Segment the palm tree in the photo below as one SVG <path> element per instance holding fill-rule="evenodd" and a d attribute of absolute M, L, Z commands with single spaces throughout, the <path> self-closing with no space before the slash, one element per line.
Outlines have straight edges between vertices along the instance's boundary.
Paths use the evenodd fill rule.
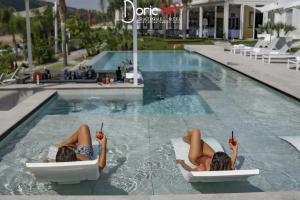
<path fill-rule="evenodd" d="M 187 15 L 188 3 L 192 2 L 190 1 L 192 0 L 182 0 L 183 7 L 182 14 L 182 27 L 183 35 L 183 39 L 186 39 L 187 23 Z"/>
<path fill-rule="evenodd" d="M 67 61 L 66 43 L 66 24 L 65 26 L 66 18 L 67 7 L 65 1 L 66 0 L 59 0 L 59 12 L 61 27 L 61 32 L 62 46 L 63 60 L 63 64 L 66 65 L 67 65 L 68 62 Z"/>
<path fill-rule="evenodd" d="M 1 12 L 0 21 L 0 25 L 1 29 L 5 31 L 7 33 L 11 35 L 12 35 L 12 42 L 14 46 L 15 51 L 17 54 L 17 46 L 16 37 L 15 37 L 18 32 L 19 32 L 18 27 L 18 23 L 19 17 L 14 14 L 15 13 L 15 9 L 13 8 L 6 8 L 8 9 L 3 9 Z"/>

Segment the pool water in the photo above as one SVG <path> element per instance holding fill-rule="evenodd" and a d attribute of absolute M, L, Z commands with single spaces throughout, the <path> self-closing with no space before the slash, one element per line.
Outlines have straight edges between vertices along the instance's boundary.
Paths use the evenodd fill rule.
<path fill-rule="evenodd" d="M 265 86 L 220 65 L 199 55 L 185 52 L 142 52 L 140 62 L 145 81 L 144 95 L 142 99 L 134 97 L 118 96 L 99 96 L 85 91 L 86 95 L 81 95 L 78 91 L 71 95 L 61 94 L 54 98 L 13 132 L 2 144 L 0 154 L 0 194 L 57 194 L 80 195 L 124 195 L 183 194 L 238 192 L 283 191 L 296 191 L 300 189 L 300 154 L 294 147 L 277 137 L 283 135 L 300 135 L 300 103 Z M 97 181 L 85 181 L 76 185 L 63 185 L 37 182 L 33 174 L 25 168 L 25 162 L 36 162 L 44 159 L 49 145 L 58 143 L 76 130 L 80 124 L 89 124 L 93 136 L 100 126 L 104 121 L 104 131 L 108 136 L 108 153 L 107 166 Z M 214 137 L 230 152 L 227 142 L 233 129 L 239 142 L 238 169 L 260 169 L 260 176 L 251 177 L 247 182 L 215 183 L 186 183 L 175 163 L 175 156 L 170 139 L 181 137 L 188 128 L 201 128 L 203 135 Z M 98 61 L 99 66 L 108 69 L 113 69 L 126 58 L 130 58 L 130 54 L 121 52 L 110 52 Z M 174 60 L 174 64 L 169 64 L 168 60 Z"/>

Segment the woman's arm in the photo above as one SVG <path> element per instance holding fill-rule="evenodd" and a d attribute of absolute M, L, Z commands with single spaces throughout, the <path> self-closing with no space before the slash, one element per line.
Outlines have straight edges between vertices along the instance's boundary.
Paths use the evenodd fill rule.
<path fill-rule="evenodd" d="M 231 150 L 232 148 L 231 163 L 231 169 L 234 170 L 235 168 L 236 161 L 238 152 L 238 143 L 236 140 L 236 145 L 231 145 L 233 144 L 229 143 Z"/>
<path fill-rule="evenodd" d="M 99 169 L 102 170 L 103 170 L 106 165 L 106 153 L 107 147 L 106 149 L 107 143 L 107 139 L 105 135 L 103 133 L 103 138 L 100 140 L 97 136 L 96 139 L 101 145 L 101 154 L 99 156 L 99 163 L 98 161 Z"/>
<path fill-rule="evenodd" d="M 202 169 L 198 167 L 199 168 L 193 168 L 188 165 L 183 161 L 185 160 L 176 160 L 176 163 L 178 163 L 186 170 L 190 172 L 190 171 L 206 171 L 204 169 L 202 170 Z"/>

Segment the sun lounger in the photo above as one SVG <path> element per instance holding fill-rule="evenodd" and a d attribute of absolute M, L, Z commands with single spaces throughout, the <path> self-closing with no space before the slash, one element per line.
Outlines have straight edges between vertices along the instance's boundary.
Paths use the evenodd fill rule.
<path fill-rule="evenodd" d="M 259 174 L 259 170 L 258 169 L 246 170 L 238 170 L 216 171 L 204 171 L 192 172 L 186 171 L 179 163 L 178 166 L 184 178 L 189 182 L 214 182 L 237 181 L 246 181 L 250 176 L 254 176 Z M 172 144 L 174 148 L 176 159 L 184 160 L 186 164 L 187 164 L 192 167 L 196 167 L 188 160 L 189 145 L 182 140 L 182 138 L 171 139 Z M 221 151 L 225 151 L 221 145 L 218 141 L 213 138 L 203 138 L 203 140 L 213 148 L 215 152 Z"/>
<path fill-rule="evenodd" d="M 296 67 L 296 71 L 298 71 L 300 67 L 300 57 L 299 56 L 294 59 L 288 59 L 287 64 L 287 68 L 290 69 L 291 68 L 291 64 L 294 64 Z"/>
<path fill-rule="evenodd" d="M 300 151 L 300 136 L 280 136 L 278 137 L 286 141 L 292 145 L 299 151 Z"/>
<path fill-rule="evenodd" d="M 265 58 L 269 64 L 273 61 L 280 62 L 287 62 L 289 58 L 290 59 L 294 59 L 299 56 L 300 56 L 300 50 L 299 50 L 293 54 L 279 54 L 278 52 L 274 53 L 270 52 L 270 53 L 266 55 L 262 55 L 262 62 L 265 62 Z"/>
<path fill-rule="evenodd" d="M 243 53 L 243 49 L 244 50 L 255 48 L 258 48 L 265 44 L 265 40 L 263 39 L 259 39 L 255 45 L 254 46 L 254 47 L 247 46 L 243 44 L 235 45 L 233 45 L 232 49 L 231 47 L 231 52 L 235 54 L 238 52 L 240 52 L 241 55 Z"/>
<path fill-rule="evenodd" d="M 293 45 L 293 41 L 290 39 L 289 38 L 285 45 L 283 45 L 280 49 L 276 50 L 271 50 L 258 48 L 254 48 L 253 51 L 250 52 L 250 58 L 251 60 L 253 55 L 256 61 L 258 57 L 263 57 L 263 55 L 270 55 L 268 54 L 275 55 L 288 55 L 287 52 L 292 46 Z"/>
<path fill-rule="evenodd" d="M 277 38 L 275 39 L 274 39 L 268 44 L 266 48 L 255 47 L 251 48 L 246 48 L 242 50 L 241 54 L 245 56 L 249 55 L 247 54 L 251 55 L 251 53 L 253 50 L 258 48 L 259 49 L 272 50 L 276 49 L 276 45 L 279 41 L 281 39 Z"/>
<path fill-rule="evenodd" d="M 61 184 L 75 184 L 85 180 L 97 180 L 99 176 L 99 168 L 98 164 L 99 156 L 100 151 L 99 144 L 93 143 L 94 155 L 92 160 L 86 161 L 62 162 L 51 162 L 45 163 L 47 162 L 35 163 L 26 163 L 26 167 L 34 173 L 37 180 L 43 182 L 55 182 Z M 49 148 L 48 159 L 55 159 L 57 148 L 53 146 Z"/>

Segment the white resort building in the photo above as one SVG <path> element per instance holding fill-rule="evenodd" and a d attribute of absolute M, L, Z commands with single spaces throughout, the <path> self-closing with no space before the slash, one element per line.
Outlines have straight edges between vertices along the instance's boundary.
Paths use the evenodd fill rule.
<path fill-rule="evenodd" d="M 236 39 L 257 38 L 257 33 L 256 28 L 268 22 L 273 23 L 281 22 L 287 24 L 295 26 L 298 29 L 288 35 L 295 38 L 299 38 L 300 32 L 300 21 L 298 20 L 300 16 L 300 9 L 296 6 L 300 5 L 300 0 L 233 0 L 193 0 L 188 4 L 187 19 L 187 33 L 189 37 L 204 38 L 215 38 Z M 146 23 L 140 23 L 138 26 L 139 31 L 144 34 L 163 34 L 163 23 L 156 23 L 151 20 Z M 170 22 L 166 24 L 166 31 L 168 36 L 177 36 L 182 33 L 182 9 L 179 10 L 181 11 L 177 14 L 170 15 L 170 17 L 176 16 L 180 20 Z M 121 20 L 122 15 L 122 11 L 115 11 L 115 21 Z"/>

